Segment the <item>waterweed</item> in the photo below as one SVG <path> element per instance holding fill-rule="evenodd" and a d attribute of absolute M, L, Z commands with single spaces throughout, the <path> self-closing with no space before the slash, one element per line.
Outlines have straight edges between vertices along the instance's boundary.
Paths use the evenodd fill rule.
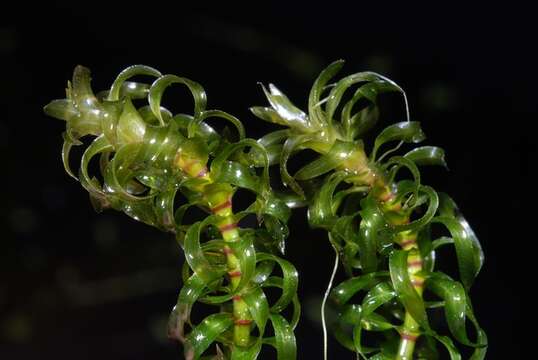
<path fill-rule="evenodd" d="M 344 64 L 341 59 L 328 66 L 317 78 L 310 92 L 307 113 L 299 109 L 274 85 L 263 89 L 271 106 L 250 108 L 258 118 L 287 127 L 262 137 L 260 141 L 270 153 L 270 159 L 279 164 L 282 181 L 308 202 L 308 221 L 313 228 L 324 228 L 349 279 L 335 287 L 329 296 L 339 315 L 330 321 L 335 336 L 342 345 L 366 359 L 413 359 L 413 354 L 422 359 L 434 359 L 439 356 L 436 341 L 444 345 L 451 359 L 460 359 L 461 355 L 452 338 L 461 344 L 474 349 L 470 359 L 483 359 L 486 353 L 487 337 L 475 318 L 469 295 L 470 289 L 483 264 L 484 257 L 479 241 L 451 198 L 422 183 L 418 165 L 446 165 L 443 149 L 433 146 L 418 147 L 402 155 L 392 155 L 405 143 L 419 143 L 426 138 L 418 122 L 410 120 L 407 98 L 401 87 L 386 77 L 373 72 L 356 73 L 329 84 Z M 378 97 L 385 92 L 402 93 L 405 101 L 407 120 L 387 126 L 377 136 L 368 152 L 365 148 L 364 136 L 378 123 L 379 114 Z M 440 246 L 455 246 L 460 280 L 455 280 L 435 268 L 436 251 Z M 287 163 L 291 156 L 308 149 L 320 153 L 316 159 L 303 165 L 293 176 L 288 172 Z M 443 308 L 451 337 L 440 333 L 431 324 L 428 315 L 434 308 Z M 432 239 L 432 227 L 444 228 L 449 235 Z M 474 341 L 467 333 L 467 320 L 475 327 Z M 413 176 L 409 179 L 397 179 L 403 169 Z M 395 146 L 379 154 L 384 145 L 397 142 Z M 349 100 L 344 101 L 344 94 L 354 88 Z M 362 295 L 361 303 L 353 303 L 356 294 Z M 364 332 L 374 332 L 378 336 L 367 337 Z M 432 299 L 424 300 L 425 293 Z"/>
<path fill-rule="evenodd" d="M 293 331 L 299 319 L 300 309 L 297 297 L 298 275 L 293 265 L 277 255 L 283 252 L 288 231 L 286 224 L 291 212 L 285 201 L 278 197 L 269 184 L 268 161 L 264 147 L 252 139 L 246 139 L 242 122 L 226 112 L 206 109 L 206 95 L 199 83 L 173 75 L 162 75 L 155 69 L 145 66 L 132 66 L 120 73 L 109 90 L 94 95 L 90 85 L 90 71 L 79 65 L 75 70 L 72 82 L 68 83 L 66 99 L 54 100 L 44 108 L 47 114 L 66 121 L 62 157 L 66 171 L 78 180 L 89 193 L 93 205 L 99 211 L 108 208 L 122 211 L 134 219 L 174 234 L 185 255 L 183 286 L 169 320 L 169 336 L 183 342 L 186 359 L 200 359 L 212 344 L 217 342 L 215 358 L 255 359 L 264 344 L 275 346 L 279 360 L 296 358 L 296 346 Z M 160 104 L 165 88 L 175 83 L 187 86 L 194 99 L 194 115 L 173 114 Z M 69 155 L 72 147 L 82 144 L 80 139 L 86 135 L 94 138 L 82 156 L 78 179 L 70 168 Z M 244 210 L 234 214 L 231 206 L 234 194 L 239 187 L 255 193 L 255 201 Z M 193 324 L 190 315 L 196 302 L 212 305 L 218 310 L 197 324 Z M 235 139 L 229 131 L 218 132 L 204 121 L 210 118 L 227 120 L 237 131 Z M 184 224 L 184 214 L 193 205 L 207 212 L 206 218 L 191 224 Z M 249 148 L 256 148 L 265 164 L 260 172 L 252 167 L 244 151 Z M 238 221 L 254 213 L 260 226 L 253 228 L 238 227 Z M 92 158 L 98 155 L 101 181 L 89 174 L 88 166 Z M 271 305 L 264 293 L 265 288 L 280 288 L 282 295 Z M 152 84 L 126 81 L 137 74 L 157 78 Z M 290 305 L 294 307 L 289 321 L 280 313 Z M 178 192 L 188 200 L 185 204 L 174 206 Z M 133 100 L 147 99 L 147 105 L 137 108 L 133 105 Z M 275 336 L 265 336 L 269 323 Z M 271 274 L 280 267 L 281 276 Z"/>
<path fill-rule="evenodd" d="M 170 318 L 169 334 L 183 343 L 186 359 L 256 359 L 264 345 L 275 346 L 278 360 L 296 359 L 294 329 L 301 313 L 297 295 L 298 275 L 292 263 L 281 258 L 289 231 L 286 225 L 292 208 L 307 205 L 310 226 L 324 229 L 349 279 L 336 286 L 330 294 L 331 303 L 339 315 L 328 322 L 340 344 L 365 359 L 437 359 L 437 342 L 445 346 L 451 359 L 462 358 L 454 341 L 473 349 L 471 359 L 485 358 L 487 340 L 474 315 L 468 292 L 485 259 L 477 238 L 451 198 L 421 183 L 419 165 L 446 165 L 443 150 L 433 146 L 418 147 L 401 156 L 390 156 L 404 143 L 420 143 L 425 137 L 418 122 L 410 121 L 405 93 L 396 83 L 374 72 L 355 73 L 329 85 L 344 63 L 338 60 L 325 69 L 316 80 L 309 95 L 307 114 L 298 108 L 273 84 L 263 88 L 271 106 L 250 108 L 258 118 L 286 127 L 255 140 L 246 138 L 242 122 L 222 110 L 206 110 L 206 93 L 195 81 L 173 75 L 163 75 L 149 66 L 133 66 L 120 73 L 109 90 L 93 95 L 88 69 L 78 66 L 67 89 L 67 99 L 55 100 L 45 107 L 46 114 L 67 121 L 62 156 L 67 173 L 81 181 L 97 211 L 110 208 L 121 211 L 137 220 L 174 234 L 185 254 L 183 286 Z M 363 138 L 376 124 L 379 116 L 378 95 L 387 91 L 404 94 L 408 119 L 382 129 L 368 152 Z M 194 99 L 194 114 L 173 114 L 160 104 L 165 88 L 176 83 L 187 86 Z M 434 268 L 437 248 L 451 245 L 455 247 L 460 280 L 454 279 Z M 85 136 L 95 137 L 82 156 L 78 178 L 70 168 L 69 151 Z M 288 159 L 306 148 L 321 154 L 291 176 L 287 168 Z M 256 200 L 242 212 L 232 212 L 232 200 L 237 188 L 254 192 Z M 279 164 L 282 183 L 297 195 L 281 194 L 271 190 L 268 168 Z M 193 325 L 190 315 L 196 302 L 214 305 L 218 311 Z M 428 315 L 435 308 L 443 308 L 450 335 L 433 327 Z M 227 121 L 236 129 L 235 137 L 228 131 L 218 132 L 205 121 L 213 117 Z M 208 216 L 192 224 L 184 223 L 184 215 L 191 206 L 203 209 Z M 269 287 L 281 288 L 281 295 L 271 306 L 263 290 Z M 252 213 L 258 220 L 258 227 L 238 227 L 239 220 Z M 87 171 L 91 159 L 99 154 L 100 180 Z M 139 74 L 157 79 L 151 84 L 129 81 Z M 433 227 L 446 228 L 448 236 L 432 239 Z M 188 200 L 185 204 L 173 205 L 179 192 Z M 288 320 L 281 314 L 290 304 L 294 308 Z M 397 145 L 377 156 L 384 145 L 393 142 Z M 475 336 L 467 335 L 467 321 L 474 326 Z M 402 168 L 411 174 L 411 179 L 400 179 Z M 353 86 L 357 88 L 346 102 L 344 95 Z M 133 101 L 147 100 L 147 105 L 136 108 Z M 363 297 L 361 303 L 352 303 L 359 293 Z M 213 343 L 217 344 L 213 355 L 207 355 Z M 278 266 L 283 276 L 272 274 Z M 364 332 L 378 334 L 373 339 Z"/>

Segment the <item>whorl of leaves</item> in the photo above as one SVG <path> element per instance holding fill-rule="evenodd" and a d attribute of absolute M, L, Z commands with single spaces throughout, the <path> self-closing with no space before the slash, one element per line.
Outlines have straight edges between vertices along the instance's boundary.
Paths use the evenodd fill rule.
<path fill-rule="evenodd" d="M 331 297 L 339 315 L 332 322 L 334 334 L 342 345 L 366 359 L 396 359 L 405 313 L 410 314 L 420 327 L 420 338 L 414 353 L 420 358 L 433 359 L 438 357 L 437 342 L 445 347 L 451 359 L 461 359 L 461 354 L 453 339 L 462 345 L 474 348 L 470 359 L 485 358 L 487 340 L 474 315 L 469 294 L 471 286 L 482 266 L 484 258 L 479 241 L 451 198 L 421 183 L 419 165 L 445 165 L 443 149 L 432 146 L 418 147 L 401 156 L 389 156 L 404 143 L 419 143 L 425 138 L 419 123 L 409 120 L 390 125 L 380 132 L 366 157 L 363 138 L 376 125 L 379 116 L 378 95 L 387 92 L 405 93 L 391 80 L 372 72 L 355 73 L 330 84 L 331 80 L 342 67 L 344 61 L 336 61 L 323 70 L 315 82 L 310 93 L 307 114 L 297 107 L 272 83 L 264 92 L 271 106 L 250 108 L 261 119 L 286 127 L 269 134 L 258 140 L 268 152 L 271 163 L 279 165 L 283 182 L 302 197 L 306 196 L 309 204 L 309 221 L 311 226 L 326 229 L 332 244 L 339 253 L 342 264 L 350 278 L 333 289 Z M 411 282 L 407 260 L 411 250 L 404 250 L 398 240 L 401 235 L 415 233 L 422 264 L 421 277 L 425 279 L 423 297 L 417 293 Z M 454 246 L 460 280 L 454 279 L 436 269 L 436 251 L 443 246 Z M 288 172 L 287 164 L 290 157 L 307 148 L 321 154 L 313 161 L 306 164 L 293 175 Z M 438 323 L 430 320 L 430 314 L 442 307 L 449 332 L 441 335 Z M 431 238 L 434 227 L 447 230 L 447 236 Z M 395 147 L 378 156 L 380 148 L 389 142 L 398 142 Z M 412 175 L 411 179 L 398 180 L 403 168 Z M 474 336 L 467 335 L 467 321 L 474 326 Z M 382 201 L 382 192 L 391 195 L 390 201 Z M 258 152 L 254 148 L 250 155 L 255 160 Z M 365 336 L 365 332 L 375 332 L 375 336 Z M 356 304 L 358 296 L 363 299 Z"/>
<path fill-rule="evenodd" d="M 91 88 L 89 69 L 79 66 L 75 69 L 72 81 L 68 83 L 67 98 L 53 101 L 44 108 L 48 115 L 66 121 L 62 158 L 67 173 L 79 181 L 89 193 L 92 203 L 97 210 L 112 208 L 123 212 L 137 220 L 175 234 L 185 254 L 186 260 L 183 272 L 184 283 L 170 319 L 170 335 L 183 341 L 187 359 L 205 358 L 206 351 L 215 341 L 225 346 L 223 351 L 217 346 L 216 359 L 256 359 L 264 343 L 276 348 L 278 360 L 293 360 L 296 356 L 294 329 L 299 319 L 300 309 L 297 297 L 298 274 L 292 264 L 275 254 L 284 251 L 284 241 L 288 234 L 286 223 L 290 215 L 288 205 L 270 188 L 268 171 L 269 161 L 265 147 L 246 137 L 242 123 L 231 115 L 219 110 L 207 110 L 205 90 L 195 81 L 173 75 L 164 75 L 149 66 L 136 65 L 122 71 L 108 90 L 95 95 Z M 245 210 L 234 215 L 235 222 L 249 214 L 255 214 L 260 225 L 256 228 L 239 228 L 239 241 L 226 243 L 237 256 L 242 280 L 234 289 L 226 279 L 226 257 L 223 251 L 225 243 L 215 225 L 222 219 L 211 213 L 203 190 L 205 185 L 229 190 L 230 194 L 241 188 L 253 192 L 257 199 Z M 238 347 L 233 344 L 233 322 L 231 300 L 237 295 L 243 299 L 253 320 L 251 327 L 257 329 L 248 346 Z M 194 99 L 194 115 L 174 114 L 160 105 L 165 89 L 175 83 L 186 86 Z M 177 165 L 178 155 L 208 166 L 208 177 L 200 178 L 190 176 Z M 197 324 L 192 323 L 190 315 L 196 301 L 215 306 L 218 311 Z M 70 152 L 74 146 L 80 146 L 85 137 L 91 137 L 91 143 L 83 153 L 77 177 L 70 167 Z M 192 224 L 184 224 L 184 214 L 193 205 L 209 213 L 207 217 Z M 235 128 L 237 136 L 233 139 L 229 130 L 218 132 L 205 121 L 211 118 L 226 120 Z M 281 296 L 271 306 L 264 292 L 267 287 L 281 289 Z M 256 149 L 258 165 L 264 166 L 261 171 L 253 166 L 249 157 L 244 153 L 245 149 Z M 90 160 L 99 156 L 99 175 L 93 176 L 89 174 Z M 151 84 L 130 81 L 131 77 L 139 75 L 156 78 Z M 294 306 L 291 319 L 287 319 L 280 313 L 290 305 Z M 178 206 L 175 199 L 180 192 L 188 201 Z M 143 100 L 147 100 L 147 105 L 134 107 Z M 272 336 L 266 336 L 268 326 L 272 328 Z M 272 274 L 277 267 L 282 275 Z"/>

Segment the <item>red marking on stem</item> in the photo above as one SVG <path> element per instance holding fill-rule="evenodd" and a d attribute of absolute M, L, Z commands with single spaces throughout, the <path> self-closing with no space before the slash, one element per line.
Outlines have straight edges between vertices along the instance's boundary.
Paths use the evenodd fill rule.
<path fill-rule="evenodd" d="M 238 277 L 242 275 L 241 271 L 232 271 L 228 272 L 228 274 L 231 278 L 236 277 Z"/>
<path fill-rule="evenodd" d="M 231 200 L 229 198 L 228 200 L 218 205 L 211 209 L 213 213 L 216 213 L 221 210 L 228 208 L 232 206 Z"/>
<path fill-rule="evenodd" d="M 233 254 L 233 250 L 228 247 L 224 247 L 222 251 L 225 255 L 228 255 Z"/>
<path fill-rule="evenodd" d="M 416 278 L 414 279 L 412 279 L 411 282 L 414 287 L 422 287 L 424 284 L 424 279 Z"/>
<path fill-rule="evenodd" d="M 252 321 L 253 320 L 245 319 L 237 319 L 234 321 L 235 325 L 244 325 L 242 326 L 250 325 Z"/>
<path fill-rule="evenodd" d="M 415 260 L 411 261 L 408 261 L 408 266 L 411 267 L 422 267 L 423 263 L 423 261 L 421 260 Z"/>
<path fill-rule="evenodd" d="M 240 295 L 235 295 L 231 298 L 233 299 L 231 300 L 238 301 L 242 299 Z"/>
<path fill-rule="evenodd" d="M 406 247 L 412 245 L 416 243 L 416 239 L 412 238 L 410 239 L 405 240 L 400 243 L 401 247 L 405 248 Z"/>
<path fill-rule="evenodd" d="M 413 341 L 414 343 L 418 337 L 417 335 L 406 333 L 401 333 L 401 338 L 404 340 Z"/>
<path fill-rule="evenodd" d="M 235 229 L 238 226 L 237 223 L 230 223 L 232 224 L 228 224 L 220 226 L 219 225 L 219 230 L 222 232 L 224 232 Z"/>
<path fill-rule="evenodd" d="M 391 192 L 387 193 L 384 195 L 380 197 L 381 201 L 386 202 L 391 200 L 396 196 Z"/>

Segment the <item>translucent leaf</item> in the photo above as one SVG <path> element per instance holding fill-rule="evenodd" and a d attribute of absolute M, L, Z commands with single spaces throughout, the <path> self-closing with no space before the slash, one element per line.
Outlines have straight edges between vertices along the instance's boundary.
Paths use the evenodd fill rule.
<path fill-rule="evenodd" d="M 429 329 L 428 321 L 423 300 L 415 290 L 412 284 L 409 276 L 407 263 L 408 251 L 400 250 L 395 250 L 390 257 L 389 264 L 390 274 L 394 288 L 400 300 L 409 314 L 425 329 Z"/>
<path fill-rule="evenodd" d="M 238 133 L 238 139 L 241 140 L 245 138 L 245 130 L 243 125 L 240 120 L 232 115 L 220 110 L 204 110 L 199 117 L 195 117 L 193 121 L 188 124 L 188 137 L 190 138 L 194 136 L 199 131 L 198 128 L 202 123 L 205 120 L 209 118 L 217 118 L 225 120 L 231 123 L 236 129 Z"/>
<path fill-rule="evenodd" d="M 200 84 L 186 78 L 175 76 L 177 75 L 164 75 L 157 79 L 151 86 L 148 97 L 148 101 L 151 109 L 154 115 L 158 119 L 161 126 L 165 125 L 160 106 L 163 94 L 166 88 L 172 84 L 177 83 L 186 85 L 190 91 L 194 99 L 194 117 L 197 119 L 202 116 L 202 112 L 205 110 L 206 104 L 206 95 L 204 90 Z"/>
<path fill-rule="evenodd" d="M 226 270 L 223 268 L 218 268 L 212 265 L 206 257 L 200 245 L 200 237 L 202 228 L 216 222 L 217 218 L 213 216 L 209 216 L 204 221 L 195 223 L 189 228 L 185 236 L 184 251 L 186 260 L 191 268 L 198 277 L 208 284 L 224 275 Z"/>
<path fill-rule="evenodd" d="M 161 76 L 161 73 L 157 70 L 151 67 L 143 65 L 133 65 L 123 70 L 117 77 L 113 83 L 110 90 L 108 97 L 108 101 L 116 101 L 120 99 L 120 93 L 122 89 L 128 90 L 123 92 L 125 92 L 137 90 L 141 86 L 135 83 L 129 83 L 126 89 L 124 89 L 124 85 L 127 80 L 134 76 L 141 75 L 145 75 L 155 77 L 157 78 Z"/>
<path fill-rule="evenodd" d="M 285 318 L 278 314 L 270 314 L 269 317 L 271 321 L 274 331 L 275 335 L 275 340 L 273 345 L 277 351 L 277 360 L 296 360 L 296 343 L 295 338 L 292 327 L 288 323 Z"/>
<path fill-rule="evenodd" d="M 445 160 L 445 153 L 443 149 L 439 147 L 431 146 L 422 146 L 414 149 L 405 154 L 404 157 L 412 161 L 418 165 L 439 165 L 448 168 Z"/>
<path fill-rule="evenodd" d="M 266 261 L 268 260 L 276 262 L 280 267 L 283 275 L 282 279 L 282 293 L 279 299 L 270 308 L 271 312 L 277 313 L 281 311 L 287 307 L 290 302 L 292 302 L 293 298 L 297 292 L 298 282 L 298 275 L 297 271 L 293 265 L 286 260 L 280 258 L 271 254 L 265 253 L 258 253 L 257 256 L 258 261 Z"/>
<path fill-rule="evenodd" d="M 473 264 L 475 276 L 478 274 L 484 262 L 484 254 L 480 243 L 476 235 L 469 224 L 463 216 L 453 199 L 444 193 L 440 193 L 440 205 L 439 212 L 442 216 L 446 216 L 455 219 L 459 223 L 466 233 L 466 238 L 471 244 L 473 251 Z"/>
<path fill-rule="evenodd" d="M 415 143 L 419 142 L 425 139 L 425 136 L 420 126 L 420 123 L 415 121 L 406 121 L 391 125 L 387 127 L 376 137 L 373 149 L 370 158 L 375 161 L 377 152 L 380 146 L 388 142 L 398 140 L 406 142 L 410 142 Z"/>
<path fill-rule="evenodd" d="M 431 290 L 442 299 L 444 300 L 445 304 L 444 308 L 445 312 L 445 317 L 452 335 L 462 344 L 475 347 L 479 346 L 483 346 L 486 344 L 479 344 L 471 342 L 468 337 L 466 329 L 466 313 L 471 310 L 467 304 L 467 296 L 463 287 L 460 283 L 454 281 L 444 274 L 434 273 L 429 275 L 426 283 L 426 287 Z M 476 332 L 480 331 L 479 327 Z"/>
<path fill-rule="evenodd" d="M 322 93 L 325 88 L 327 84 L 340 70 L 344 64 L 344 60 L 337 60 L 329 65 L 323 70 L 315 81 L 312 87 L 309 95 L 308 108 L 310 117 L 312 122 L 317 126 L 327 127 L 328 123 L 320 105 L 320 101 Z"/>
<path fill-rule="evenodd" d="M 287 167 L 287 163 L 293 152 L 294 152 L 302 145 L 312 140 L 316 140 L 318 136 L 311 134 L 306 135 L 299 135 L 288 138 L 285 142 L 282 151 L 280 161 L 280 171 L 282 180 L 284 185 L 288 186 L 295 192 L 299 195 L 304 198 L 304 191 L 288 172 Z"/>
<path fill-rule="evenodd" d="M 361 82 L 373 81 L 379 79 L 378 75 L 372 72 L 360 72 L 345 77 L 338 81 L 329 94 L 326 106 L 326 116 L 328 124 L 331 124 L 334 113 L 340 102 L 346 90 L 354 84 Z"/>
<path fill-rule="evenodd" d="M 228 314 L 221 314 L 212 314 L 207 317 L 189 333 L 186 339 L 185 348 L 185 359 L 190 360 L 197 360 L 211 344 L 215 341 L 217 337 L 229 328 L 233 323 L 233 318 Z"/>

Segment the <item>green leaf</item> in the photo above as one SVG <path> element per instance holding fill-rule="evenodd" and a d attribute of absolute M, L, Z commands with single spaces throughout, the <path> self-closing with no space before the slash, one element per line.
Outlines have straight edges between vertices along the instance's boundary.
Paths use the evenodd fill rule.
<path fill-rule="evenodd" d="M 375 162 L 377 152 L 380 146 L 388 142 L 398 140 L 405 142 L 417 143 L 425 139 L 425 135 L 422 130 L 419 122 L 413 121 L 406 121 L 391 125 L 387 127 L 377 136 L 375 140 L 373 149 L 370 158 Z"/>
<path fill-rule="evenodd" d="M 151 86 L 149 91 L 148 100 L 151 109 L 155 117 L 158 119 L 161 126 L 165 125 L 160 106 L 163 94 L 166 88 L 172 84 L 177 83 L 186 85 L 190 91 L 194 99 L 194 118 L 197 119 L 202 116 L 202 113 L 205 109 L 207 101 L 205 91 L 201 85 L 193 81 L 183 77 L 179 77 L 175 75 L 163 75 L 156 80 Z"/>
<path fill-rule="evenodd" d="M 428 207 L 425 212 L 423 216 L 407 224 L 399 225 L 394 227 L 396 232 L 409 231 L 417 231 L 433 221 L 436 212 L 438 208 L 439 202 L 439 198 L 437 192 L 432 188 L 428 186 L 420 185 L 418 189 L 419 193 L 425 193 L 428 198 Z"/>
<path fill-rule="evenodd" d="M 362 315 L 365 316 L 369 315 L 382 305 L 388 302 L 393 299 L 397 295 L 390 283 L 386 282 L 382 282 L 373 287 L 366 295 L 362 302 Z"/>
<path fill-rule="evenodd" d="M 120 92 L 124 87 L 124 82 L 134 76 L 141 75 L 145 75 L 155 77 L 157 78 L 161 76 L 161 73 L 157 70 L 151 67 L 143 65 L 133 65 L 123 70 L 117 77 L 113 83 L 110 90 L 107 100 L 112 101 L 116 101 L 120 99 Z M 134 86 L 130 84 L 137 84 L 135 83 L 128 83 L 132 87 Z M 127 86 L 127 91 L 129 88 Z M 131 90 L 135 89 L 130 89 Z"/>
<path fill-rule="evenodd" d="M 257 261 L 268 261 L 268 260 L 276 262 L 280 267 L 283 275 L 282 280 L 282 293 L 280 297 L 270 309 L 271 312 L 278 313 L 287 307 L 297 292 L 298 284 L 298 273 L 294 266 L 288 261 L 271 254 L 261 252 L 257 254 Z"/>
<path fill-rule="evenodd" d="M 248 167 L 242 164 L 238 163 L 234 161 L 224 161 L 220 167 L 217 176 L 215 176 L 213 180 L 216 182 L 226 183 L 243 188 L 248 189 L 256 193 L 260 191 L 261 187 L 259 178 L 253 174 Z"/>
<path fill-rule="evenodd" d="M 253 245 L 252 238 L 243 236 L 238 241 L 228 242 L 227 245 L 231 248 L 233 252 L 236 256 L 239 262 L 241 274 L 241 279 L 239 283 L 236 287 L 234 291 L 238 295 L 248 284 L 255 273 L 256 261 L 256 252 Z"/>
<path fill-rule="evenodd" d="M 438 165 L 447 168 L 447 164 L 445 160 L 445 153 L 443 149 L 439 147 L 431 146 L 424 146 L 413 149 L 403 156 L 418 165 Z"/>
<path fill-rule="evenodd" d="M 238 133 L 238 139 L 241 140 L 245 138 L 245 130 L 243 125 L 240 120 L 232 115 L 220 110 L 204 110 L 199 117 L 195 117 L 194 121 L 190 122 L 187 129 L 188 131 L 188 137 L 191 138 L 198 132 L 199 132 L 198 127 L 200 127 L 203 121 L 210 118 L 217 118 L 221 119 L 226 120 L 232 124 L 236 129 Z"/>
<path fill-rule="evenodd" d="M 201 230 L 206 226 L 216 223 L 217 219 L 215 216 L 209 216 L 203 221 L 192 224 L 186 233 L 184 247 L 185 258 L 191 268 L 198 277 L 208 284 L 224 275 L 226 270 L 223 268 L 213 266 L 206 257 L 200 245 L 200 238 Z"/>
<path fill-rule="evenodd" d="M 461 343 L 465 345 L 475 347 L 483 346 L 486 344 L 479 344 L 471 342 L 468 337 L 466 329 L 466 314 L 469 310 L 467 303 L 467 296 L 463 287 L 459 282 L 454 281 L 444 274 L 436 273 L 431 273 L 426 282 L 426 287 L 442 299 L 444 300 L 445 304 L 444 308 L 445 312 L 445 317 L 452 335 Z M 480 331 L 479 327 L 476 331 Z"/>
<path fill-rule="evenodd" d="M 289 186 L 292 190 L 302 197 L 304 198 L 304 191 L 289 173 L 287 169 L 287 163 L 292 153 L 296 151 L 300 146 L 310 141 L 317 139 L 317 136 L 313 134 L 308 134 L 304 135 L 300 135 L 289 137 L 285 142 L 282 151 L 280 161 L 280 170 L 282 181 L 285 186 Z"/>
<path fill-rule="evenodd" d="M 379 207 L 378 203 L 373 196 L 369 196 L 361 200 L 361 209 L 359 212 L 362 218 L 359 227 L 359 235 L 358 239 L 360 262 L 363 272 L 367 273 L 377 271 L 378 261 L 377 251 L 381 244 L 381 232 L 387 228 L 387 223 L 382 211 Z"/>
<path fill-rule="evenodd" d="M 146 129 L 146 124 L 128 97 L 124 102 L 123 110 L 119 118 L 116 131 L 117 140 L 120 145 L 137 142 L 141 142 L 143 140 Z"/>
<path fill-rule="evenodd" d="M 389 259 L 389 264 L 390 274 L 394 288 L 399 298 L 406 310 L 413 318 L 418 323 L 425 329 L 429 329 L 428 321 L 423 300 L 415 290 L 411 282 L 408 272 L 407 263 L 408 251 L 400 250 L 395 250 L 391 255 Z"/>
<path fill-rule="evenodd" d="M 194 274 L 185 281 L 178 297 L 177 303 L 171 312 L 168 324 L 168 336 L 177 340 L 182 341 L 184 340 L 184 327 L 185 323 L 190 322 L 190 315 L 193 304 L 203 295 L 207 288 L 204 282 L 195 274 Z"/>
<path fill-rule="evenodd" d="M 309 95 L 308 108 L 310 117 L 312 122 L 314 122 L 316 126 L 320 126 L 325 127 L 328 123 L 323 113 L 321 106 L 320 100 L 322 93 L 325 88 L 326 84 L 338 73 L 344 64 L 344 60 L 337 60 L 329 65 L 323 70 L 315 81 L 312 87 Z"/>
<path fill-rule="evenodd" d="M 236 143 L 227 145 L 214 159 L 211 164 L 211 175 L 218 179 L 221 175 L 222 168 L 228 158 L 237 151 L 247 147 L 256 148 L 264 156 L 262 157 L 264 165 L 262 176 L 260 181 L 258 181 L 259 184 L 255 186 L 252 181 L 246 182 L 245 180 L 244 185 L 248 185 L 254 187 L 254 191 L 257 193 L 270 189 L 269 180 L 269 168 L 268 170 L 269 162 L 264 147 L 254 140 L 252 139 L 242 139 Z M 240 180 L 236 180 L 237 182 L 241 182 Z"/>
<path fill-rule="evenodd" d="M 379 80 L 379 75 L 372 72 L 360 72 L 348 76 L 338 81 L 329 94 L 326 106 L 326 116 L 328 124 L 331 124 L 334 113 L 340 102 L 346 90 L 350 88 L 354 84 L 361 82 L 368 82 L 372 81 Z"/>
<path fill-rule="evenodd" d="M 360 131 L 365 132 L 369 126 L 364 120 L 368 119 L 375 124 L 376 118 L 374 117 L 366 117 L 367 112 L 372 111 L 367 109 L 376 108 L 377 97 L 379 94 L 391 91 L 401 91 L 400 87 L 393 83 L 383 80 L 376 80 L 367 83 L 359 87 L 355 92 L 351 100 L 350 100 L 343 106 L 342 110 L 341 119 L 345 134 L 347 139 L 351 140 L 357 136 Z M 366 108 L 355 114 L 351 115 L 352 108 L 362 99 L 366 99 L 371 103 Z"/>
<path fill-rule="evenodd" d="M 346 142 L 336 140 L 328 153 L 323 155 L 302 167 L 294 176 L 295 179 L 300 180 L 308 180 L 326 173 L 334 169 L 352 156 L 355 152 L 362 144 L 358 143 Z"/>
<path fill-rule="evenodd" d="M 273 345 L 277 351 L 277 360 L 296 360 L 296 343 L 295 338 L 292 327 L 288 323 L 284 317 L 278 314 L 270 314 L 269 317 L 272 323 L 275 335 L 275 340 Z"/>
<path fill-rule="evenodd" d="M 446 336 L 442 336 L 435 334 L 431 335 L 438 341 L 443 344 L 449 353 L 450 357 L 450 360 L 461 360 L 461 355 L 456 347 L 450 338 Z"/>
<path fill-rule="evenodd" d="M 311 132 L 317 130 L 310 121 L 307 115 L 290 102 L 288 98 L 275 86 L 273 84 L 269 84 L 269 92 L 262 84 L 262 88 L 267 98 L 271 105 L 271 108 L 265 107 L 254 107 L 250 108 L 252 113 L 263 120 L 292 128 L 296 128 L 302 132 Z"/>
<path fill-rule="evenodd" d="M 308 211 L 308 219 L 310 226 L 314 227 L 331 228 L 336 220 L 336 210 L 333 206 L 333 198 L 334 192 L 339 184 L 351 176 L 345 172 L 335 172 L 328 176 L 325 180 L 323 184 L 318 190 L 310 204 Z"/>
<path fill-rule="evenodd" d="M 474 242 L 465 229 L 456 219 L 446 216 L 437 216 L 430 222 L 443 224 L 449 231 L 453 240 L 456 251 L 459 272 L 463 285 L 468 292 L 481 267 L 480 256 Z"/>
<path fill-rule="evenodd" d="M 480 243 L 476 235 L 471 227 L 461 213 L 457 205 L 451 197 L 444 193 L 440 193 L 440 204 L 439 211 L 440 215 L 449 217 L 455 219 L 465 231 L 466 235 L 466 241 L 469 241 L 473 251 L 473 266 L 476 277 L 484 263 L 484 254 Z"/>
<path fill-rule="evenodd" d="M 242 293 L 242 298 L 248 306 L 251 315 L 258 328 L 259 333 L 262 338 L 264 333 L 265 328 L 269 315 L 269 307 L 266 296 L 260 288 L 254 288 L 254 289 L 243 294 Z"/>
<path fill-rule="evenodd" d="M 43 108 L 46 115 L 53 117 L 57 119 L 66 121 L 68 122 L 75 117 L 80 114 L 74 106 L 72 101 L 68 99 L 58 99 L 52 101 Z"/>
<path fill-rule="evenodd" d="M 62 135 L 64 140 L 61 153 L 63 165 L 65 170 L 68 174 L 70 176 L 76 180 L 78 181 L 78 179 L 71 169 L 69 162 L 70 160 L 69 161 L 70 152 L 73 146 L 78 146 L 82 144 L 80 141 L 72 139 L 65 131 Z"/>
<path fill-rule="evenodd" d="M 331 293 L 331 297 L 336 304 L 342 305 L 346 304 L 356 293 L 360 291 L 365 289 L 369 289 L 377 284 L 382 281 L 383 278 L 387 278 L 390 274 L 387 272 L 377 272 L 351 278 L 343 282 L 334 288 Z"/>
<path fill-rule="evenodd" d="M 189 333 L 186 339 L 184 353 L 185 351 L 185 358 L 190 359 L 197 360 L 204 352 L 216 339 L 222 333 L 232 326 L 233 322 L 233 318 L 228 314 L 219 313 L 221 314 L 212 314 L 207 317 Z"/>
<path fill-rule="evenodd" d="M 95 139 L 85 151 L 81 159 L 80 174 L 79 176 L 81 184 L 88 192 L 95 194 L 103 194 L 101 187 L 96 185 L 94 181 L 90 177 L 88 172 L 88 168 L 90 160 L 96 155 L 100 153 L 113 151 L 113 147 L 108 141 L 103 134 Z"/>

